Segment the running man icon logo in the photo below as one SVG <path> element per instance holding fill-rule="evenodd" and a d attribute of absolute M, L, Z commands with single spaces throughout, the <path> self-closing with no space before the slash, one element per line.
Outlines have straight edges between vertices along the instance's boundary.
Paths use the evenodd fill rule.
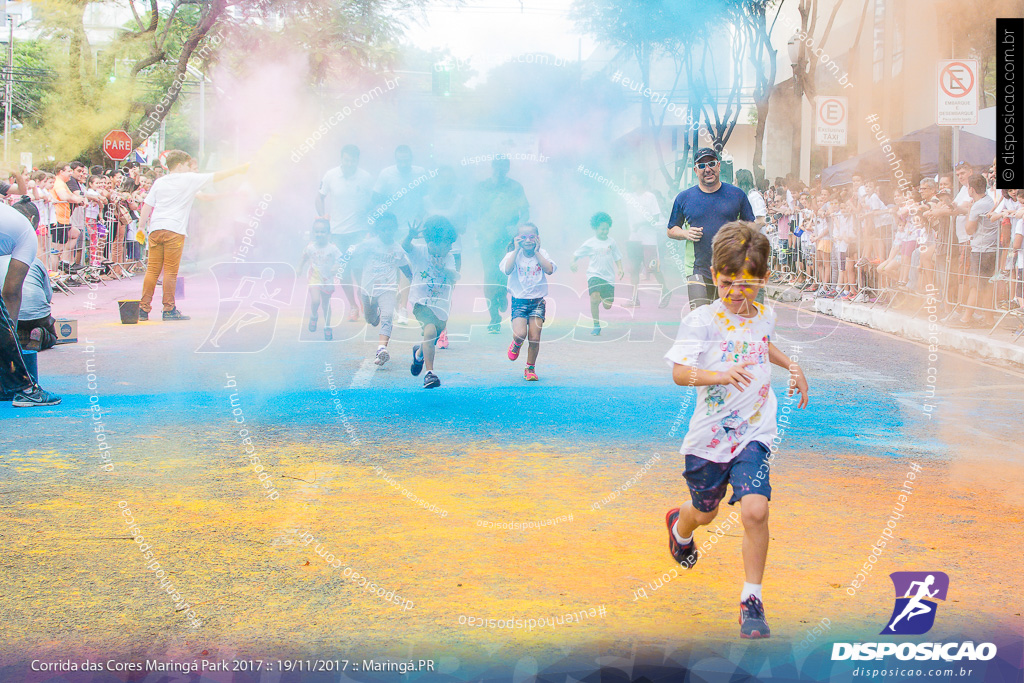
<path fill-rule="evenodd" d="M 217 316 L 207 338 L 195 352 L 200 353 L 255 353 L 266 349 L 273 339 L 281 308 L 291 303 L 296 276 L 293 266 L 286 263 L 242 263 L 232 262 L 215 264 L 211 270 L 217 282 L 219 297 Z"/>
<path fill-rule="evenodd" d="M 949 585 L 949 576 L 942 572 L 895 572 L 889 575 L 895 587 L 896 600 L 892 615 L 881 634 L 919 635 L 928 632 L 933 626 L 937 609 L 937 600 L 945 601 Z"/>

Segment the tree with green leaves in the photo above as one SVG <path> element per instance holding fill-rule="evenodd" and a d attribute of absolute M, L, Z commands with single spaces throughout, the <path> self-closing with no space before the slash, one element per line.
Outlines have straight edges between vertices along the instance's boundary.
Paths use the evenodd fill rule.
<path fill-rule="evenodd" d="M 165 120 L 184 90 L 173 84 L 189 81 L 189 66 L 204 73 L 210 64 L 226 58 L 243 63 L 254 54 L 305 53 L 310 62 L 310 87 L 323 88 L 357 74 L 390 70 L 398 54 L 397 40 L 406 27 L 406 19 L 431 0 L 127 0 L 133 18 L 96 60 L 85 29 L 85 17 L 92 0 L 44 0 L 33 10 L 43 37 L 66 55 L 55 63 L 52 104 L 44 108 L 41 118 L 46 120 L 45 135 L 39 130 L 30 142 L 35 150 L 46 148 L 62 158 L 74 157 L 82 149 L 97 148 L 100 136 L 115 126 L 127 130 L 137 145 Z"/>
<path fill-rule="evenodd" d="M 573 6 L 573 18 L 580 29 L 594 36 L 602 43 L 618 47 L 631 56 L 639 69 L 642 91 L 651 88 L 652 65 L 657 60 L 674 67 L 672 86 L 657 89 L 664 103 L 656 118 L 651 97 L 641 97 L 641 134 L 645 144 L 653 148 L 665 180 L 672 187 L 678 187 L 688 163 L 667 164 L 659 141 L 669 108 L 679 92 L 686 92 L 687 128 L 681 158 L 687 160 L 691 149 L 707 144 L 700 141 L 701 126 L 711 136 L 710 145 L 723 149 L 734 129 L 742 107 L 743 65 L 748 51 L 757 47 L 757 36 L 746 27 L 751 15 L 746 6 L 764 0 L 661 0 L 654 2 L 642 0 L 577 0 Z"/>

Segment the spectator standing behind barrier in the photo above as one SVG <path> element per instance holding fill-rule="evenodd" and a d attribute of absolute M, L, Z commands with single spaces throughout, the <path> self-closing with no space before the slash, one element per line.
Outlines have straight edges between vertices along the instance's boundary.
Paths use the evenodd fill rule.
<path fill-rule="evenodd" d="M 749 170 L 741 169 L 736 172 L 736 185 L 747 194 L 747 198 L 751 206 L 756 221 L 754 221 L 763 232 L 766 221 L 767 207 L 765 199 L 763 195 L 754 185 L 754 179 L 752 174 Z"/>
<path fill-rule="evenodd" d="M 668 238 L 676 240 L 689 240 L 694 242 L 694 257 L 693 271 L 688 280 L 688 296 L 691 310 L 715 300 L 719 296 L 710 272 L 713 239 L 723 224 L 737 220 L 754 222 L 753 210 L 745 193 L 735 185 L 720 182 L 720 156 L 713 148 L 699 148 L 694 155 L 694 167 L 699 183 L 679 193 L 674 202 L 667 229 Z"/>
<path fill-rule="evenodd" d="M 76 207 L 86 201 L 83 197 L 75 194 L 70 188 L 69 184 L 72 180 L 72 170 L 70 164 L 64 164 L 58 167 L 52 191 L 52 199 L 56 214 L 56 225 L 51 232 L 51 242 L 60 248 L 57 266 L 61 272 L 71 273 L 71 255 L 80 235 L 80 230 L 71 224 L 72 206 Z"/>
<path fill-rule="evenodd" d="M 957 252 L 956 281 L 959 286 L 955 296 L 951 301 L 955 303 L 962 302 L 966 289 L 966 280 L 968 275 L 971 249 L 970 244 L 970 237 L 965 229 L 967 215 L 972 205 L 968 187 L 968 180 L 973 173 L 973 167 L 967 161 L 961 161 L 955 165 L 955 176 L 960 187 L 953 200 L 953 207 L 950 213 L 954 218 L 955 230 L 958 245 Z"/>
<path fill-rule="evenodd" d="M 989 215 L 994 209 L 994 201 L 987 191 L 987 181 L 982 174 L 973 174 L 968 180 L 968 190 L 972 203 L 965 221 L 964 230 L 970 238 L 969 290 L 963 314 L 958 320 L 950 321 L 954 327 L 972 327 L 974 313 L 972 308 L 977 306 L 982 308 L 981 315 L 983 324 L 990 327 L 994 324 L 992 312 L 984 309 L 991 308 L 991 284 L 989 280 L 995 272 L 997 247 L 999 234 L 999 222 L 989 219 Z"/>
<path fill-rule="evenodd" d="M 42 389 L 32 378 L 25 364 L 17 334 L 17 322 L 21 311 L 23 285 L 31 265 L 36 259 L 37 242 L 32 224 L 22 213 L 4 204 L 0 204 L 0 256 L 11 256 L 0 298 L 0 388 L 6 392 L 14 392 L 13 407 L 30 407 L 55 405 L 61 403 L 61 398 Z"/>

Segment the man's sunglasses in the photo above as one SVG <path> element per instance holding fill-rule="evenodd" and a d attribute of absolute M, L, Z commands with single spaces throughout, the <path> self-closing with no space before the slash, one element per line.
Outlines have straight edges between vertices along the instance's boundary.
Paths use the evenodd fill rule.
<path fill-rule="evenodd" d="M 707 168 L 715 168 L 719 166 L 719 161 L 715 160 L 715 161 L 706 162 L 702 162 L 696 163 L 696 167 L 700 170 L 704 170 Z"/>

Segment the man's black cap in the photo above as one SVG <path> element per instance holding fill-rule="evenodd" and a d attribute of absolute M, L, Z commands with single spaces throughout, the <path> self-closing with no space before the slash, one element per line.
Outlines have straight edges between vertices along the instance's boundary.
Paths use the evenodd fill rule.
<path fill-rule="evenodd" d="M 717 160 L 720 160 L 720 156 L 716 150 L 712 148 L 705 147 L 697 149 L 694 155 L 694 161 L 695 163 L 699 161 L 704 157 L 710 156 Z"/>

